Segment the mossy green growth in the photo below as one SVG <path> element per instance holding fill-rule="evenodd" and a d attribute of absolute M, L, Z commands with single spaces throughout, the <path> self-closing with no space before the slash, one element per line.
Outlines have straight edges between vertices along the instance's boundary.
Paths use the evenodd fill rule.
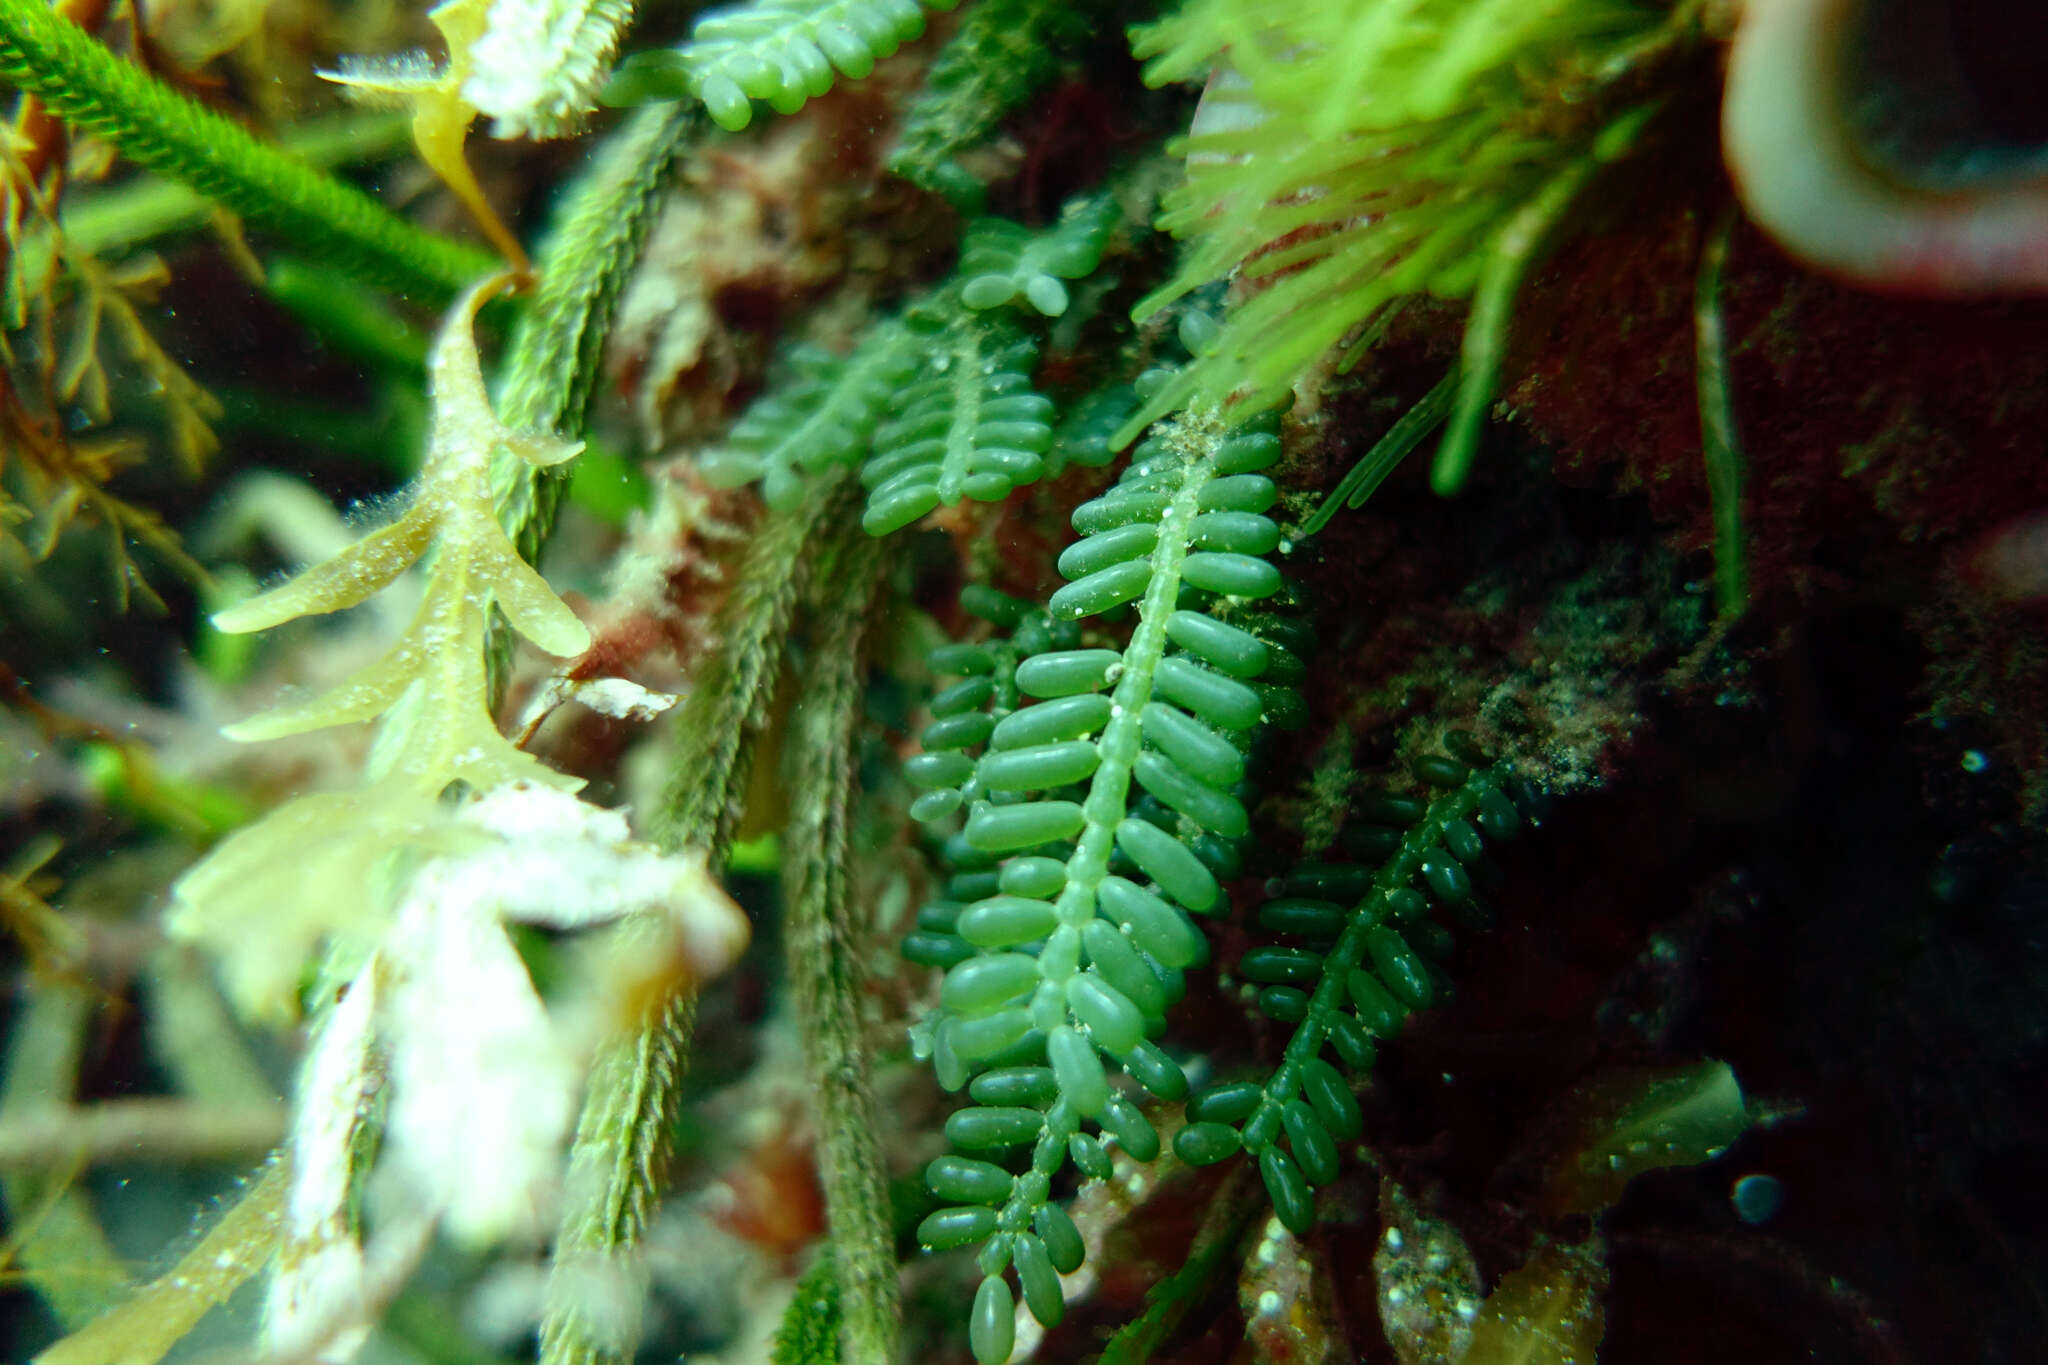
<path fill-rule="evenodd" d="M 771 1365 L 839 1365 L 841 1354 L 840 1327 L 841 1323 L 840 1288 L 835 1256 L 828 1241 L 797 1283 L 792 1298 L 778 1326 L 771 1347 Z"/>
<path fill-rule="evenodd" d="M 943 195 L 962 213 L 979 213 L 985 206 L 988 186 L 969 166 L 973 153 L 997 138 L 1002 120 L 1055 78 L 1064 60 L 1087 40 L 1093 15 L 1066 0 L 978 0 L 965 13 L 954 35 L 933 59 L 922 91 L 905 109 L 898 141 L 886 160 L 890 170 L 925 189 Z"/>

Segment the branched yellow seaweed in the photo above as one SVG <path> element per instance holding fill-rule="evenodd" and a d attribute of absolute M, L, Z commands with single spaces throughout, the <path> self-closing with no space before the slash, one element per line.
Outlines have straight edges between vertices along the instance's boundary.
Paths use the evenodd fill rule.
<path fill-rule="evenodd" d="M 241 634 L 356 605 L 391 583 L 433 546 L 436 554 L 421 606 L 405 633 L 380 659 L 324 695 L 228 727 L 233 739 L 261 740 L 385 716 L 413 686 L 421 690 L 405 710 L 406 742 L 393 754 L 388 776 L 412 779 L 414 789 L 431 797 L 450 781 L 461 780 L 482 791 L 520 778 L 572 789 L 579 784 L 540 765 L 501 736 L 486 706 L 483 643 L 490 607 L 495 604 L 519 632 L 548 653 L 573 656 L 589 646 L 589 630 L 520 557 L 497 520 L 490 494 L 489 473 L 493 452 L 501 447 L 536 466 L 556 465 L 580 452 L 581 443 L 508 428 L 490 407 L 472 334 L 474 313 L 503 283 L 495 281 L 472 289 L 452 310 L 428 358 L 434 418 L 426 461 L 403 516 L 286 583 L 214 616 L 215 627 Z"/>
<path fill-rule="evenodd" d="M 372 665 L 309 701 L 258 715 L 228 728 L 230 737 L 254 741 L 383 717 L 374 779 L 362 789 L 301 795 L 225 841 L 175 886 L 170 930 L 211 948 L 223 966 L 231 994 L 245 1014 L 290 1016 L 299 969 L 322 940 L 336 933 L 374 939 L 389 916 L 369 883 L 377 866 L 396 849 L 448 854 L 473 844 L 438 799 L 457 780 L 483 793 L 518 781 L 572 791 L 582 783 L 546 767 L 502 736 L 489 710 L 484 638 L 493 605 L 538 648 L 568 656 L 588 648 L 589 631 L 515 550 L 495 515 L 489 480 L 494 453 L 501 449 L 540 467 L 573 458 L 581 444 L 505 426 L 491 409 L 472 332 L 476 312 L 506 281 L 501 277 L 472 287 L 452 308 L 428 356 L 433 413 L 429 450 L 403 516 L 280 586 L 214 616 L 217 629 L 236 634 L 357 605 L 388 585 L 432 548 L 433 557 L 421 605 L 403 635 Z"/>

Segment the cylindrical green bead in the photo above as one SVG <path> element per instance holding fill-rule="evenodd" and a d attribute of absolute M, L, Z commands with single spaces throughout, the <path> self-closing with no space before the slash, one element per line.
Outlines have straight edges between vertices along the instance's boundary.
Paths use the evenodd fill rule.
<path fill-rule="evenodd" d="M 1308 994 L 1297 987 L 1273 985 L 1262 988 L 1258 993 L 1256 1004 L 1261 1012 L 1277 1022 L 1291 1024 L 1299 1023 L 1306 1018 L 1309 1002 Z"/>
<path fill-rule="evenodd" d="M 980 1104 L 997 1107 L 1034 1106 L 1049 1104 L 1058 1092 L 1057 1082 L 1048 1066 L 1016 1066 L 988 1070 L 973 1079 L 969 1087 L 969 1095 Z"/>
<path fill-rule="evenodd" d="M 994 1057 L 1022 1040 L 1031 1028 L 1030 1014 L 1025 1008 L 1011 1008 L 978 1017 L 948 1016 L 945 1027 L 957 1056 L 963 1063 L 975 1063 Z"/>
<path fill-rule="evenodd" d="M 1424 915 L 1428 909 L 1428 899 L 1414 888 L 1402 887 L 1385 893 L 1382 903 L 1385 919 L 1391 922 L 1404 923 Z"/>
<path fill-rule="evenodd" d="M 1367 932 L 1366 943 L 1367 952 L 1379 977 L 1396 997 L 1412 1008 L 1424 1008 L 1434 999 L 1434 990 L 1426 966 L 1398 931 L 1387 925 L 1380 925 Z"/>
<path fill-rule="evenodd" d="M 1161 1149 L 1157 1131 L 1133 1103 L 1113 1094 L 1102 1118 L 1103 1128 L 1114 1135 L 1122 1147 L 1136 1160 L 1147 1163 L 1157 1158 Z"/>
<path fill-rule="evenodd" d="M 1263 945 L 1246 950 L 1239 963 L 1238 972 L 1245 980 L 1274 984 L 1295 984 L 1314 981 L 1321 973 L 1323 962 L 1322 955 L 1306 948 L 1277 945 Z"/>
<path fill-rule="evenodd" d="M 945 881 L 944 892 L 949 899 L 960 903 L 955 908 L 954 924 L 957 924 L 957 912 L 966 905 L 1000 893 L 1000 876 L 998 868 L 983 867 L 970 870 L 956 872 Z M 985 861 L 987 855 L 980 855 Z"/>
<path fill-rule="evenodd" d="M 1473 786 L 1477 794 L 1478 802 L 1475 818 L 1481 830 L 1487 837 L 1497 840 L 1511 839 L 1521 829 L 1521 816 L 1512 803 L 1493 784 L 1475 782 Z"/>
<path fill-rule="evenodd" d="M 1015 1303 L 1006 1279 L 1000 1275 L 991 1275 L 984 1278 L 976 1294 L 970 1316 L 970 1347 L 978 1365 L 1005 1365 L 1014 1347 L 1015 1319 Z"/>
<path fill-rule="evenodd" d="M 1302 1064 L 1300 1075 L 1303 1093 L 1333 1139 L 1344 1142 L 1355 1140 L 1362 1133 L 1362 1117 L 1355 1097 L 1339 1072 L 1321 1058 L 1312 1058 Z"/>
<path fill-rule="evenodd" d="M 1286 876 L 1286 886 L 1289 894 L 1325 901 L 1342 906 L 1354 906 L 1374 887 L 1372 870 L 1348 864 L 1304 863 Z"/>
<path fill-rule="evenodd" d="M 1371 1036 L 1356 1017 L 1346 1011 L 1332 1014 L 1329 1023 L 1329 1042 L 1345 1066 L 1356 1072 L 1363 1073 L 1371 1068 L 1376 1058 L 1376 1050 Z"/>
<path fill-rule="evenodd" d="M 1070 581 L 1077 581 L 1108 568 L 1134 561 L 1150 554 L 1157 542 L 1156 524 L 1140 522 L 1127 525 L 1099 534 L 1086 537 L 1070 545 L 1060 555 L 1057 566 L 1062 577 Z"/>
<path fill-rule="evenodd" d="M 1380 1038 L 1390 1038 L 1396 1035 L 1407 1013 L 1407 1008 L 1396 999 L 1376 977 L 1362 969 L 1354 968 L 1347 975 L 1347 989 L 1362 1024 Z"/>
<path fill-rule="evenodd" d="M 1217 788 L 1226 789 L 1243 779 L 1246 755 L 1227 739 L 1179 708 L 1159 701 L 1146 703 L 1141 712 L 1141 733 L 1146 742 L 1171 758 L 1193 777 Z"/>
<path fill-rule="evenodd" d="M 1168 1005 L 1161 982 L 1123 933 L 1108 920 L 1097 918 L 1082 928 L 1082 941 L 1092 968 L 1108 983 L 1132 1002 L 1148 1020 L 1163 1019 Z"/>
<path fill-rule="evenodd" d="M 1241 1146 L 1240 1134 L 1233 1126 L 1215 1122 L 1194 1122 L 1184 1127 L 1175 1135 L 1174 1148 L 1177 1155 L 1190 1166 L 1204 1166 L 1217 1163 L 1235 1155 Z"/>
<path fill-rule="evenodd" d="M 1448 857 L 1426 858 L 1419 869 L 1431 890 L 1444 902 L 1451 905 L 1461 905 L 1471 900 L 1474 890 L 1471 874 L 1461 864 Z"/>
<path fill-rule="evenodd" d="M 1076 1168 L 1091 1179 L 1109 1179 L 1114 1171 L 1114 1164 L 1106 1150 L 1098 1140 L 1090 1135 L 1077 1133 L 1071 1136 L 1068 1144 L 1069 1156 Z"/>
<path fill-rule="evenodd" d="M 1277 487 L 1271 479 L 1261 474 L 1241 474 L 1214 479 L 1197 493 L 1197 506 L 1200 511 L 1231 511 L 1247 513 L 1262 513 L 1270 509 L 1278 499 Z"/>
<path fill-rule="evenodd" d="M 899 951 L 905 959 L 917 965 L 928 967 L 948 968 L 974 955 L 976 950 L 956 935 L 949 932 L 918 930 L 904 937 L 899 944 Z"/>
<path fill-rule="evenodd" d="M 1153 893 L 1122 877 L 1104 877 L 1097 894 L 1102 908 L 1128 931 L 1134 944 L 1168 968 L 1189 968 L 1203 959 L 1207 942 L 1179 910 Z"/>
<path fill-rule="evenodd" d="M 1038 655 L 1020 662 L 1015 672 L 1016 684 L 1025 695 L 1038 698 L 1055 699 L 1096 691 L 1105 686 L 1110 670 L 1121 662 L 1121 654 L 1114 650 L 1095 648 L 1057 651 Z"/>
<path fill-rule="evenodd" d="M 1199 515 L 1189 524 L 1189 545 L 1199 551 L 1216 551 L 1248 556 L 1261 556 L 1271 553 L 1279 543 L 1280 535 L 1278 527 L 1270 518 L 1260 514 L 1217 510 Z"/>
<path fill-rule="evenodd" d="M 1241 628 L 1218 621 L 1205 613 L 1183 609 L 1169 615 L 1166 627 L 1168 636 L 1173 643 L 1223 672 L 1235 677 L 1250 678 L 1260 676 L 1267 668 L 1272 653 L 1266 643 Z"/>
<path fill-rule="evenodd" d="M 1240 838 L 1249 832 L 1248 812 L 1235 797 L 1196 780 L 1165 755 L 1154 750 L 1140 753 L 1133 767 L 1134 775 L 1146 791 L 1199 825 L 1228 839 Z"/>
<path fill-rule="evenodd" d="M 969 1072 L 968 1064 L 960 1058 L 953 1044 L 953 1039 L 959 1020 L 948 1018 L 941 1020 L 934 1031 L 931 1060 L 934 1076 L 941 1088 L 949 1093 L 956 1092 L 967 1080 Z"/>
<path fill-rule="evenodd" d="M 1102 570 L 1065 586 L 1055 592 L 1047 603 L 1054 619 L 1073 620 L 1097 614 L 1143 595 L 1150 581 L 1152 570 L 1149 560 L 1138 560 Z"/>
<path fill-rule="evenodd" d="M 1052 1029 L 1047 1038 L 1047 1054 L 1062 1096 L 1085 1118 L 1093 1119 L 1099 1116 L 1107 1104 L 1110 1092 L 1105 1071 L 1099 1055 L 1090 1041 L 1071 1026 L 1062 1024 Z"/>
<path fill-rule="evenodd" d="M 978 806 L 969 818 L 964 832 L 968 841 L 976 848 L 989 853 L 1001 853 L 1071 838 L 1080 832 L 1086 822 L 1082 807 L 1070 801 L 1036 801 L 1012 806 Z"/>
<path fill-rule="evenodd" d="M 968 678 L 939 691 L 930 701 L 929 708 L 933 716 L 943 718 L 975 710 L 987 703 L 994 694 L 994 681 L 986 676 Z"/>
<path fill-rule="evenodd" d="M 916 923 L 920 929 L 950 932 L 956 928 L 959 916 L 965 906 L 949 899 L 929 902 L 917 910 Z"/>
<path fill-rule="evenodd" d="M 963 801 L 963 793 L 952 789 L 941 789 L 923 792 L 910 804 L 909 813 L 912 819 L 924 823 L 943 819 L 958 810 Z"/>
<path fill-rule="evenodd" d="M 989 744 L 992 750 L 1021 749 L 1064 740 L 1078 739 L 1092 734 L 1106 723 L 1112 711 L 1111 698 L 1098 694 L 1086 693 L 1047 701 L 1020 709 L 998 722 L 991 734 Z"/>
<path fill-rule="evenodd" d="M 1219 474 L 1228 475 L 1254 473 L 1268 467 L 1278 460 L 1281 452 L 1281 439 L 1276 432 L 1254 429 L 1230 435 L 1218 446 L 1212 459 L 1213 466 Z"/>
<path fill-rule="evenodd" d="M 1448 756 L 1433 754 L 1424 754 L 1415 759 L 1412 766 L 1417 777 L 1429 785 L 1444 788 L 1456 787 L 1464 782 L 1470 774 L 1470 769 Z"/>
<path fill-rule="evenodd" d="M 1284 1226 L 1298 1236 L 1306 1235 L 1314 1225 L 1314 1202 L 1310 1189 L 1294 1161 L 1278 1148 L 1269 1146 L 1260 1153 L 1259 1163 L 1261 1176 L 1274 1206 L 1275 1212 Z"/>
<path fill-rule="evenodd" d="M 1244 854 L 1242 841 L 1225 837 L 1214 832 L 1204 832 L 1190 842 L 1190 849 L 1218 880 L 1231 880 L 1244 874 Z"/>
<path fill-rule="evenodd" d="M 931 1251 L 945 1251 L 983 1241 L 997 1230 L 997 1214 L 993 1209 L 982 1207 L 956 1207 L 938 1210 L 923 1219 L 916 1233 L 919 1244 Z"/>
<path fill-rule="evenodd" d="M 1477 830 L 1473 825 L 1462 819 L 1453 819 L 1445 822 L 1441 830 L 1441 836 L 1445 847 L 1460 863 L 1469 862 L 1483 855 L 1484 846 Z"/>
<path fill-rule="evenodd" d="M 1077 1227 L 1064 1209 L 1055 1204 L 1047 1204 L 1040 1207 L 1034 1216 L 1033 1225 L 1048 1254 L 1054 1268 L 1063 1274 L 1070 1274 L 1079 1269 L 1085 1259 L 1085 1244 Z"/>
<path fill-rule="evenodd" d="M 1128 1052 L 1143 1038 L 1144 1016 L 1129 999 L 1092 971 L 1082 971 L 1069 978 L 1066 988 L 1067 1001 L 1076 1018 L 1088 1027 L 1092 1035 L 1105 1049 L 1118 1054 Z"/>
<path fill-rule="evenodd" d="M 1188 848 L 1168 833 L 1142 820 L 1127 817 L 1116 826 L 1115 843 L 1167 896 L 1193 912 L 1205 911 L 1217 905 L 1221 897 L 1220 889 L 1213 876 Z"/>
<path fill-rule="evenodd" d="M 989 1162 L 948 1154 L 935 1158 L 926 1169 L 926 1189 L 937 1198 L 975 1204 L 995 1204 L 1005 1200 L 1012 1190 L 1013 1178 L 1006 1170 Z M 985 1234 L 968 1240 L 980 1240 Z"/>
<path fill-rule="evenodd" d="M 1184 656 L 1174 655 L 1161 660 L 1154 673 L 1155 687 L 1160 695 L 1178 704 L 1212 726 L 1234 730 L 1248 729 L 1259 723 L 1263 710 L 1260 695 L 1246 685 L 1203 667 Z"/>
<path fill-rule="evenodd" d="M 995 657 L 985 646 L 977 644 L 954 643 L 936 647 L 927 653 L 927 665 L 933 673 L 941 675 L 968 676 L 989 674 L 994 670 Z"/>
<path fill-rule="evenodd" d="M 1036 958 L 1016 953 L 995 953 L 982 955 L 954 967 L 947 974 L 941 990 L 941 1004 L 947 1011 L 966 1017 L 985 1016 L 1039 984 L 1039 967 Z"/>
<path fill-rule="evenodd" d="M 1238 1127 L 1247 1149 L 1254 1152 L 1262 1151 L 1279 1138 L 1281 1121 L 1279 1105 L 1272 1103 L 1262 1103 L 1248 1119 Z"/>
<path fill-rule="evenodd" d="M 1282 581 L 1279 570 L 1266 560 L 1247 555 L 1216 551 L 1202 551 L 1187 554 L 1182 566 L 1183 579 L 1194 586 L 1223 595 L 1262 600 L 1278 591 Z"/>
<path fill-rule="evenodd" d="M 945 1127 L 946 1135 L 953 1146 L 965 1152 L 1017 1145 L 1035 1140 L 1043 1127 L 1044 1115 L 1038 1109 L 1015 1107 L 980 1107 L 956 1111 L 948 1117 Z"/>
<path fill-rule="evenodd" d="M 1011 859 L 1002 866 L 999 876 L 1000 889 L 1005 893 L 1018 896 L 1050 900 L 1063 888 L 1066 880 L 1065 862 L 1053 858 L 1024 856 Z"/>
<path fill-rule="evenodd" d="M 1187 1101 L 1186 1112 L 1190 1122 L 1212 1122 L 1233 1126 L 1241 1124 L 1257 1107 L 1264 1091 L 1259 1084 L 1247 1080 L 1208 1086 Z"/>
<path fill-rule="evenodd" d="M 1375 791 L 1362 794 L 1353 805 L 1357 818 L 1374 823 L 1396 827 L 1410 826 L 1421 820 L 1427 809 L 1427 803 L 1419 797 Z"/>
<path fill-rule="evenodd" d="M 1156 522 L 1164 512 L 1170 500 L 1165 493 L 1150 491 L 1134 491 L 1118 488 L 1076 508 L 1071 518 L 1072 529 L 1078 534 L 1088 536 L 1100 534 L 1118 527 L 1138 522 Z"/>
<path fill-rule="evenodd" d="M 1035 609 L 1033 604 L 983 583 L 972 583 L 962 588 L 958 597 L 962 609 L 996 626 L 1014 631 Z"/>
<path fill-rule="evenodd" d="M 1163 1101 L 1171 1102 L 1185 1097 L 1188 1087 L 1185 1073 L 1175 1061 L 1150 1040 L 1142 1042 L 1121 1059 L 1126 1069 L 1150 1094 Z"/>
<path fill-rule="evenodd" d="M 1294 1158 L 1309 1183 L 1314 1186 L 1327 1185 L 1336 1178 L 1339 1169 L 1338 1156 L 1334 1142 L 1311 1107 L 1302 1100 L 1293 1100 L 1283 1107 L 1282 1120 Z"/>
<path fill-rule="evenodd" d="M 905 760 L 903 767 L 905 779 L 914 787 L 925 789 L 950 788 L 957 787 L 974 774 L 975 761 L 960 753 L 948 751 L 919 754 Z"/>
<path fill-rule="evenodd" d="M 1046 1328 L 1057 1327 L 1064 1317 L 1064 1298 L 1059 1276 L 1043 1243 L 1033 1233 L 1019 1233 L 1014 1237 L 1012 1253 L 1025 1303 L 1034 1317 Z"/>
<path fill-rule="evenodd" d="M 920 737 L 924 748 L 931 753 L 962 749 L 985 743 L 994 728 L 995 718 L 984 712 L 970 711 L 937 719 L 925 728 Z"/>
<path fill-rule="evenodd" d="M 1082 740 L 1073 740 L 1024 748 L 993 751 L 982 756 L 975 773 L 990 792 L 1042 790 L 1080 782 L 1093 773 L 1101 760 L 1096 744 Z"/>
<path fill-rule="evenodd" d="M 1348 919 L 1348 912 L 1338 905 L 1320 900 L 1295 897 L 1284 897 L 1265 902 L 1259 909 L 1258 920 L 1261 927 L 1274 934 L 1313 939 L 1333 939 L 1339 935 Z"/>
<path fill-rule="evenodd" d="M 885 536 L 913 523 L 936 508 L 941 500 L 936 481 L 919 480 L 905 485 L 894 485 L 873 495 L 862 516 L 862 529 L 871 536 Z"/>
<path fill-rule="evenodd" d="M 982 948 L 1005 948 L 1036 941 L 1049 933 L 1059 921 L 1055 908 L 1046 901 L 1013 896 L 996 896 L 982 901 L 966 909 L 959 918 L 957 932 L 966 941 Z"/>

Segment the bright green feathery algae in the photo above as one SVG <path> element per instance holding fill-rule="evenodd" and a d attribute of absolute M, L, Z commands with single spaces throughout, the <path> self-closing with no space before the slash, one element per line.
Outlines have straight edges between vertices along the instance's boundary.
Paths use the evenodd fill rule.
<path fill-rule="evenodd" d="M 1159 224 L 1190 241 L 1181 270 L 1135 310 L 1140 321 L 1200 286 L 1236 275 L 1242 294 L 1217 345 L 1136 413 L 1117 435 L 1120 442 L 1180 405 L 1237 396 L 1260 406 L 1278 401 L 1306 374 L 1356 360 L 1409 297 L 1475 298 L 1461 389 L 1439 465 L 1439 488 L 1455 488 L 1493 387 L 1514 290 L 1556 224 L 1598 167 L 1628 148 L 1652 109 L 1613 94 L 1623 74 L 1697 33 L 1696 4 L 1667 9 L 1619 0 L 1392 0 L 1360 5 L 1261 6 L 1241 0 L 1196 0 L 1170 17 L 1135 32 L 1134 48 L 1152 85 L 1207 77 L 1207 89 L 1183 148 L 1189 177 L 1167 200 Z"/>

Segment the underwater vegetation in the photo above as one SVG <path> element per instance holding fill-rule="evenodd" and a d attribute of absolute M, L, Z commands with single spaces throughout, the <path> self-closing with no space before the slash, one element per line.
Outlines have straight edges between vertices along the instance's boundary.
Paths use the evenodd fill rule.
<path fill-rule="evenodd" d="M 2048 31 L 2029 6 L 1923 0 L 757 1 L 695 9 L 598 0 L 450 0 L 425 13 L 393 5 L 0 0 L 0 217 L 0 922 L 7 930 L 0 1149 L 7 1357 L 63 1365 L 255 1361 L 1283 1362 L 2024 1361 L 2048 1331 L 2040 1081 L 2048 1039 L 2048 300 Z"/>

